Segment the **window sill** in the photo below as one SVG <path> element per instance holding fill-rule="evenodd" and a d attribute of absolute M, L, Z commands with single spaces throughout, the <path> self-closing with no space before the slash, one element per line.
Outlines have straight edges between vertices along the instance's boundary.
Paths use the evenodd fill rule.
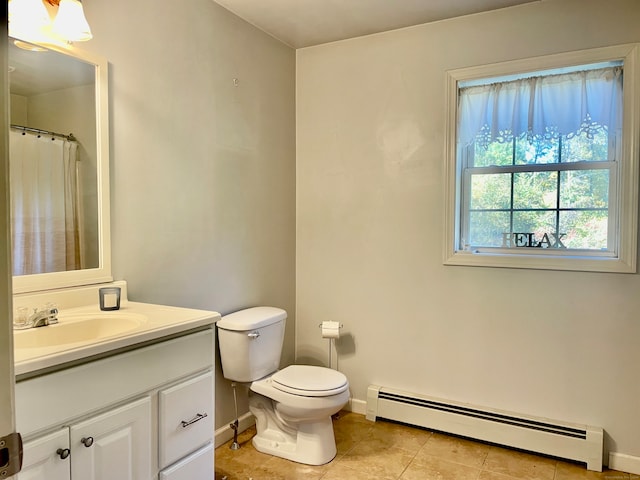
<path fill-rule="evenodd" d="M 515 254 L 475 253 L 458 251 L 445 255 L 444 264 L 454 266 L 465 266 L 526 269 L 594 272 L 617 273 L 636 273 L 636 262 L 625 262 L 619 258 L 603 257 L 554 256 Z"/>

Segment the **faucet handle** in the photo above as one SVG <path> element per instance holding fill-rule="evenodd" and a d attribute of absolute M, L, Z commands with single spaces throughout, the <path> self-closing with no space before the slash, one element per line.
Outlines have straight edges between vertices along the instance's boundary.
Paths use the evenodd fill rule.
<path fill-rule="evenodd" d="M 58 310 L 57 305 L 54 303 L 50 303 L 45 304 L 45 309 L 49 325 L 58 323 L 58 317 L 57 319 Z"/>

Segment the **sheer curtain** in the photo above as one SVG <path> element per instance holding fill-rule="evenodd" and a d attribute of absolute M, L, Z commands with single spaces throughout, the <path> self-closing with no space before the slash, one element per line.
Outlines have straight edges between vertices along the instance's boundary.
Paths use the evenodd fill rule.
<path fill-rule="evenodd" d="M 77 170 L 77 144 L 60 139 L 12 130 L 10 134 L 10 163 L 13 275 L 20 275 L 81 269 L 79 245 Z"/>
<path fill-rule="evenodd" d="M 458 139 L 460 145 L 464 146 L 477 142 L 484 145 L 496 141 L 509 141 L 513 138 L 523 136 L 549 138 L 565 135 L 569 137 L 583 133 L 590 135 L 596 131 L 605 128 L 612 132 L 622 127 L 622 67 L 608 67 L 604 68 L 560 74 L 533 77 L 484 85 L 460 88 Z"/>

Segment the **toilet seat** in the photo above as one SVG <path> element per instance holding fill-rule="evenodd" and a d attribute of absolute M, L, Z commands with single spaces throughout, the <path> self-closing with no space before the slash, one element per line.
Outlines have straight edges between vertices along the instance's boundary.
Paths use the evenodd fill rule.
<path fill-rule="evenodd" d="M 348 389 L 348 382 L 346 376 L 338 371 L 323 367 L 304 365 L 291 365 L 277 372 L 271 376 L 271 382 L 273 387 L 281 391 L 292 394 L 309 397 L 323 397 L 340 394 Z"/>

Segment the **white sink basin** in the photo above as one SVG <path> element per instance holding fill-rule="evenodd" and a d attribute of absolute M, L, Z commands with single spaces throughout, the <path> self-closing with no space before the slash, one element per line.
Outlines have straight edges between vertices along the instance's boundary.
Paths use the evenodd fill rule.
<path fill-rule="evenodd" d="M 125 334 L 140 327 L 148 321 L 147 317 L 141 314 L 116 312 L 102 312 L 96 313 L 61 316 L 58 324 L 18 331 L 14 332 L 14 345 L 16 349 L 42 348 L 88 342 L 96 342 L 108 338 Z"/>

